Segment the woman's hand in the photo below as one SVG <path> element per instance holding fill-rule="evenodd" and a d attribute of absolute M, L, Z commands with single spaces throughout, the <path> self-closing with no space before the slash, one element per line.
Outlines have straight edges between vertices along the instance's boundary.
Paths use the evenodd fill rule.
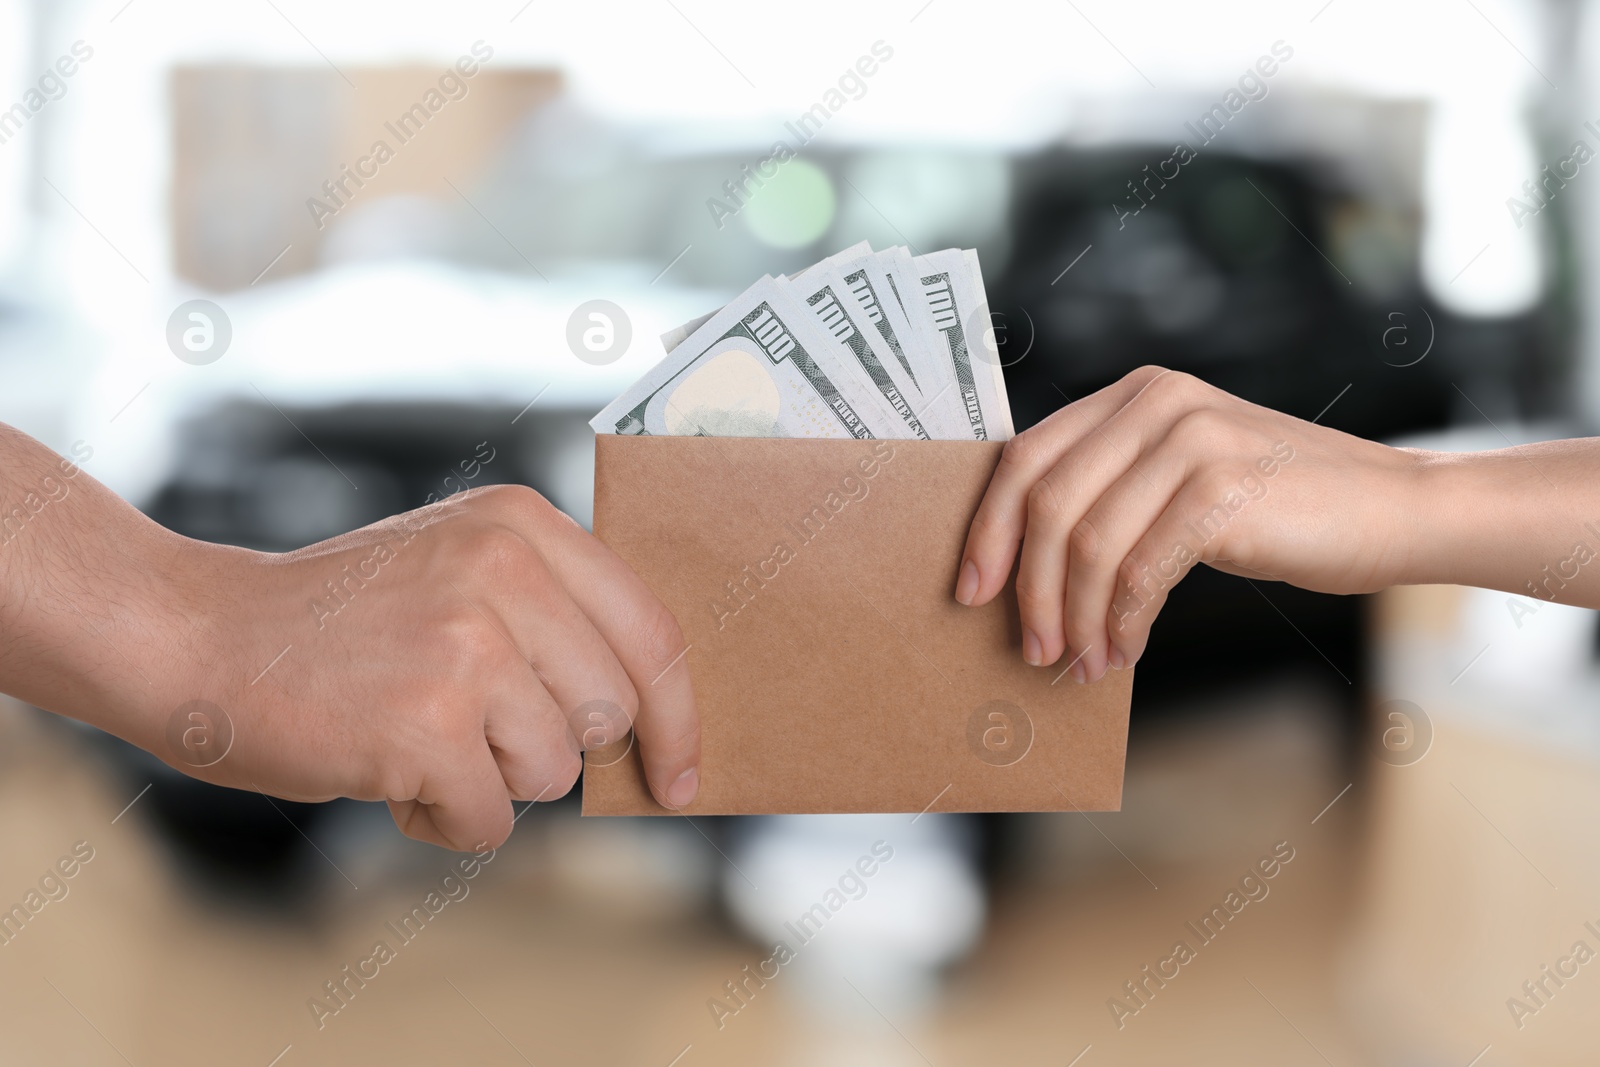
<path fill-rule="evenodd" d="M 1343 593 L 1369 592 L 1403 580 L 1418 538 L 1420 476 L 1428 455 L 1377 444 L 1245 402 L 1186 374 L 1145 366 L 1097 393 L 1072 403 L 1008 442 L 969 532 L 957 581 L 956 600 L 969 605 L 985 604 L 1001 591 L 1021 553 L 1016 585 L 1023 630 L 1023 656 L 1032 665 L 1051 665 L 1067 655 L 1073 677 L 1082 682 L 1137 662 L 1168 591 L 1198 562 L 1242 576 L 1286 581 L 1312 590 Z"/>

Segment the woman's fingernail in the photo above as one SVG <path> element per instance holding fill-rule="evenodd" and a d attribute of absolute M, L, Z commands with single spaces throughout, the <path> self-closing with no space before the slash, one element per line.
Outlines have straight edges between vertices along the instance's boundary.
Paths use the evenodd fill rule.
<path fill-rule="evenodd" d="M 677 780 L 667 789 L 666 798 L 671 806 L 675 808 L 683 808 L 692 802 L 698 791 L 698 769 L 693 767 L 681 774 Z"/>
<path fill-rule="evenodd" d="M 1126 664 L 1125 658 L 1122 652 L 1114 644 L 1109 648 L 1108 661 L 1111 667 L 1115 669 L 1123 669 Z"/>
<path fill-rule="evenodd" d="M 975 597 L 980 583 L 980 577 L 976 565 L 969 559 L 962 564 L 955 593 L 956 600 L 964 605 L 970 605 Z"/>
<path fill-rule="evenodd" d="M 1086 669 L 1081 658 L 1070 667 L 1072 676 L 1077 683 L 1085 683 L 1087 679 Z"/>
<path fill-rule="evenodd" d="M 1042 661 L 1042 646 L 1040 640 L 1031 629 L 1024 628 L 1023 639 L 1023 655 L 1026 662 L 1034 666 L 1039 666 Z"/>

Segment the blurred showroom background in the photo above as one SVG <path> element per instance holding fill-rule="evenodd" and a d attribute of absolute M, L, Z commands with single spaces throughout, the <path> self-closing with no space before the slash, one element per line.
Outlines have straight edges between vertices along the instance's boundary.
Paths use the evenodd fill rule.
<path fill-rule="evenodd" d="M 62 451 L 91 447 L 85 468 L 166 525 L 195 537 L 277 551 L 301 546 L 475 484 L 527 482 L 586 524 L 592 512 L 592 414 L 661 355 L 656 335 L 723 302 L 760 274 L 791 271 L 856 241 L 980 250 L 1018 428 L 1148 362 L 1184 369 L 1249 399 L 1364 436 L 1464 450 L 1596 432 L 1599 412 L 1600 183 L 1574 142 L 1600 151 L 1600 5 L 1572 0 L 1174 2 L 808 4 L 803 10 L 699 0 L 589 4 L 136 0 L 0 0 L 0 191 L 0 417 Z M 428 931 L 364 984 L 347 974 L 448 869 L 449 855 L 402 839 L 380 805 L 295 805 L 198 784 L 112 739 L 15 705 L 0 720 L 0 908 L 20 899 L 80 841 L 94 856 L 0 951 L 0 1061 L 88 1063 L 1099 1064 L 1146 1062 L 1423 1065 L 1589 1063 L 1600 990 L 1573 945 L 1600 950 L 1600 687 L 1593 613 L 1480 591 L 1437 587 L 1339 599 L 1199 571 L 1175 591 L 1137 673 L 1124 810 L 1111 814 L 579 821 L 577 793 L 534 811 Z M 706 205 L 881 40 L 893 52 L 812 142 L 720 227 Z M 775 979 L 751 979 L 782 930 L 879 839 L 897 851 L 879 879 Z M 596 297 L 623 308 L 634 340 L 616 363 L 592 366 L 567 346 L 568 316 Z M 228 347 L 203 366 L 174 357 L 168 320 L 191 299 L 219 307 Z M 1189 928 L 1273 850 L 1292 858 L 1212 944 Z M 1249 96 L 1203 147 L 1189 128 L 1233 89 Z M 327 192 L 382 137 L 396 151 L 358 186 Z M 434 88 L 445 98 L 402 142 L 384 131 Z M 1179 938 L 1199 947 L 1176 979 L 1150 979 Z M 1175 141 L 1200 148 L 1172 177 Z"/>

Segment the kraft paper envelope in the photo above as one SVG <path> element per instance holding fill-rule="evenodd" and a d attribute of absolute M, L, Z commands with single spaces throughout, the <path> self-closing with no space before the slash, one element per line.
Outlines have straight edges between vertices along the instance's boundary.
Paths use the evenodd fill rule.
<path fill-rule="evenodd" d="M 686 636 L 687 653 L 673 670 L 689 669 L 702 722 L 701 786 L 689 814 L 1117 810 L 1120 806 L 1133 672 L 1114 671 L 1087 687 L 1061 675 L 1066 662 L 1038 669 L 1023 663 L 1013 588 L 984 608 L 964 608 L 952 596 L 967 528 L 998 459 L 1001 444 L 980 442 L 808 440 L 599 435 L 596 460 L 596 534 L 635 569 L 676 615 Z M 645 786 L 632 735 L 587 755 L 582 800 L 585 815 L 664 814 Z"/>

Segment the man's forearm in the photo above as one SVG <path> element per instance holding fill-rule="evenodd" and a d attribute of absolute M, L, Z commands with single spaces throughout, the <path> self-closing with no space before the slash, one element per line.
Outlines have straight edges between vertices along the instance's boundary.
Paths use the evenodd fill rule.
<path fill-rule="evenodd" d="M 146 746 L 174 679 L 179 629 L 168 609 L 170 576 L 181 569 L 184 539 L 160 528 L 83 471 L 74 458 L 61 457 L 13 428 L 0 424 L 0 690 L 36 705 L 85 721 Z"/>

